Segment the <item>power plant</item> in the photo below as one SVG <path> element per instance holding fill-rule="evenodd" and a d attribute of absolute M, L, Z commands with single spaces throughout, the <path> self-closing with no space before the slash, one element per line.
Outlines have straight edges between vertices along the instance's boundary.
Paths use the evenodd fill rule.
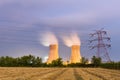
<path fill-rule="evenodd" d="M 73 33 L 69 36 L 65 36 L 63 35 L 62 37 L 63 41 L 66 46 L 71 48 L 71 56 L 69 62 L 70 63 L 79 63 L 81 59 L 80 50 L 81 41 L 80 40 L 78 35 L 76 34 L 78 33 Z M 47 61 L 47 64 L 51 63 L 52 61 L 58 59 L 59 58 L 58 49 L 58 41 L 56 37 L 53 33 L 49 32 L 50 33 L 45 33 L 44 36 L 42 34 L 42 40 L 41 41 L 44 46 L 49 46 L 49 53 Z"/>
<path fill-rule="evenodd" d="M 58 59 L 59 58 L 58 51 L 58 44 L 51 44 L 49 47 L 49 56 L 47 62 L 47 64 L 51 63 L 52 61 Z"/>
<path fill-rule="evenodd" d="M 72 45 L 71 48 L 71 52 L 70 63 L 80 63 L 81 58 L 80 49 L 80 45 Z M 53 44 L 49 46 L 49 56 L 47 62 L 47 64 L 51 63 L 52 61 L 58 59 L 59 58 L 58 49 L 58 45 L 57 44 Z"/>
<path fill-rule="evenodd" d="M 81 58 L 80 49 L 80 45 L 72 45 L 71 48 L 71 54 L 70 63 L 80 63 Z"/>

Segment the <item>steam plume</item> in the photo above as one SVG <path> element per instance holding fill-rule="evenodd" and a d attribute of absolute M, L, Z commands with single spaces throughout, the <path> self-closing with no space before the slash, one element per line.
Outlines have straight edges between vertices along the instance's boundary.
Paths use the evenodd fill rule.
<path fill-rule="evenodd" d="M 58 41 L 55 35 L 51 32 L 47 32 L 41 35 L 41 39 L 39 40 L 41 40 L 41 44 L 45 46 L 48 46 L 52 44 L 58 44 Z"/>
<path fill-rule="evenodd" d="M 73 33 L 69 36 L 64 36 L 62 37 L 63 41 L 66 46 L 71 47 L 73 45 L 81 45 L 81 43 L 80 39 L 77 34 L 78 33 Z"/>

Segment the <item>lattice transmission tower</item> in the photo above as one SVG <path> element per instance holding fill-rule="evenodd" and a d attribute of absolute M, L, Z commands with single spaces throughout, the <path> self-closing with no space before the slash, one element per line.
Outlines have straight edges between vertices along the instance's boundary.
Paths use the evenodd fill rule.
<path fill-rule="evenodd" d="M 90 45 L 91 49 L 96 49 L 97 53 L 96 51 L 96 57 L 99 57 L 103 60 L 101 61 L 107 62 L 111 62 L 111 60 L 109 56 L 108 49 L 109 48 L 111 47 L 110 41 L 111 39 L 109 36 L 108 38 L 107 31 L 104 31 L 102 28 L 101 30 L 97 30 L 93 33 L 90 34 L 90 40 L 89 41 L 91 45 L 91 47 Z"/>

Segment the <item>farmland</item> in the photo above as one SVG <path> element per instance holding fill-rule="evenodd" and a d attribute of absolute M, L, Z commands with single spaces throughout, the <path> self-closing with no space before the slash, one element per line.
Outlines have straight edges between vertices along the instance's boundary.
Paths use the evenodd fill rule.
<path fill-rule="evenodd" d="M 1 67 L 0 70 L 0 80 L 120 80 L 120 71 L 118 70 L 105 69 L 101 68 L 35 68 L 19 67 Z"/>

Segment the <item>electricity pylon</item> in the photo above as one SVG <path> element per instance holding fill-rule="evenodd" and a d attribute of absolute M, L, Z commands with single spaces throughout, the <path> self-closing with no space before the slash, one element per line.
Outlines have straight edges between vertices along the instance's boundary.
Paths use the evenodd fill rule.
<path fill-rule="evenodd" d="M 102 60 L 106 62 L 107 60 L 107 62 L 111 62 L 111 60 L 109 56 L 108 50 L 107 49 L 111 47 L 111 44 L 107 43 L 110 41 L 110 37 L 107 36 L 107 31 L 104 31 L 102 28 L 101 30 L 97 30 L 93 33 L 90 34 L 91 40 L 90 38 L 89 42 L 94 45 L 90 46 L 92 50 L 93 49 L 97 49 L 96 56 L 101 58 Z"/>

